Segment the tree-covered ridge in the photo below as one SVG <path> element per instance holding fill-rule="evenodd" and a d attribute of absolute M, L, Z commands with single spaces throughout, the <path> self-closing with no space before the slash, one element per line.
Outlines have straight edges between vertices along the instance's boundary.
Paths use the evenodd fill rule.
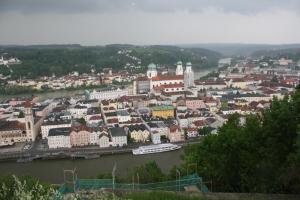
<path fill-rule="evenodd" d="M 121 45 L 113 45 L 101 46 L 85 47 L 77 45 L 73 45 L 69 46 L 22 46 L 0 47 L 0 54 L 5 53 L 18 58 L 22 61 L 22 64 L 15 65 L 11 65 L 10 68 L 12 72 L 11 74 L 13 78 L 27 77 L 28 78 L 37 78 L 42 76 L 63 75 L 73 71 L 77 71 L 81 73 L 89 73 L 92 67 L 98 72 L 107 67 L 117 70 L 124 69 L 124 66 L 128 63 L 135 65 L 141 64 L 142 66 L 146 66 L 152 62 L 164 65 L 174 66 L 175 63 L 179 60 L 192 62 L 195 68 L 212 67 L 217 66 L 218 59 L 220 58 L 220 54 L 216 52 L 199 48 L 181 48 L 173 46 L 143 46 Z M 10 69 L 2 65 L 0 68 L 0 73 L 7 75 L 10 74 Z"/>
<path fill-rule="evenodd" d="M 296 62 L 299 60 L 300 60 L 300 49 L 299 47 L 297 48 L 292 48 L 282 49 L 268 50 L 264 50 L 256 51 L 252 53 L 252 56 L 255 57 L 267 56 L 273 58 L 278 59 L 282 58 L 291 59 Z"/>
<path fill-rule="evenodd" d="M 284 193 L 300 193 L 300 94 L 300 90 L 299 89 L 289 98 L 287 97 L 282 100 L 274 99 L 269 110 L 267 110 L 260 115 L 253 115 L 246 117 L 245 121 L 241 120 L 239 115 L 233 115 L 229 118 L 227 123 L 218 130 L 218 135 L 210 135 L 203 139 L 203 143 L 186 148 L 185 161 L 185 167 L 191 163 L 198 163 L 198 174 L 204 177 L 204 180 L 213 180 L 213 186 L 217 191 L 236 192 Z"/>

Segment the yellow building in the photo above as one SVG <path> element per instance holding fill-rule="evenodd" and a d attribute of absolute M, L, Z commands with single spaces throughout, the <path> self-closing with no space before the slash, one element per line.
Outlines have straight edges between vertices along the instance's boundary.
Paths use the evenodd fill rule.
<path fill-rule="evenodd" d="M 156 107 L 152 107 L 152 116 L 155 117 L 159 117 L 164 118 L 166 119 L 172 117 L 170 118 L 174 118 L 174 107 L 172 106 L 154 106 Z"/>
<path fill-rule="evenodd" d="M 143 142 L 147 141 L 150 137 L 150 132 L 149 132 L 144 124 L 139 124 L 141 125 L 132 125 L 128 126 L 128 130 L 131 138 L 134 139 L 135 142 Z"/>

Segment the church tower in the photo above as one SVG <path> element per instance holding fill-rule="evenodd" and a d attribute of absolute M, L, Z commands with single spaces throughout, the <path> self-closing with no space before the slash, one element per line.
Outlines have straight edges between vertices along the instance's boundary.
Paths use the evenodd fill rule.
<path fill-rule="evenodd" d="M 183 68 L 182 63 L 180 60 L 178 63 L 177 61 L 176 75 L 183 75 Z"/>
<path fill-rule="evenodd" d="M 153 63 L 152 63 L 148 65 L 147 76 L 148 78 L 152 78 L 157 76 L 157 72 L 156 65 Z"/>
<path fill-rule="evenodd" d="M 192 64 L 189 62 L 186 63 L 186 68 L 184 74 L 184 87 L 186 91 L 189 87 L 193 87 L 194 85 L 194 73 L 192 69 Z"/>
<path fill-rule="evenodd" d="M 36 136 L 36 134 L 34 130 L 34 119 L 32 110 L 32 106 L 30 102 L 28 101 L 26 101 L 25 104 L 24 112 L 25 114 L 25 118 L 26 130 L 27 140 L 30 141 L 34 141 Z"/>

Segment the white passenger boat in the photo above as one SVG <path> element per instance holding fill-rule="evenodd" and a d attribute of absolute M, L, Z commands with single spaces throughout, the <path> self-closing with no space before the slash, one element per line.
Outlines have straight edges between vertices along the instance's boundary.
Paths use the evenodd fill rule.
<path fill-rule="evenodd" d="M 1 141 L 0 143 L 0 147 L 3 147 L 10 146 L 14 145 L 14 142 L 7 142 Z"/>
<path fill-rule="evenodd" d="M 133 149 L 132 151 L 133 155 L 139 155 L 146 154 L 157 153 L 170 151 L 179 149 L 182 147 L 180 146 L 175 144 L 167 143 L 165 144 L 158 144 L 154 145 L 142 146 L 136 149 Z"/>

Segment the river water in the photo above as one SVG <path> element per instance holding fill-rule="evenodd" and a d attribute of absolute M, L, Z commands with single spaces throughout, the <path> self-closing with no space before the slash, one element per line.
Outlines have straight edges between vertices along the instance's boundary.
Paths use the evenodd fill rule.
<path fill-rule="evenodd" d="M 63 169 L 77 169 L 78 178 L 95 178 L 98 174 L 107 173 L 111 173 L 111 172 L 115 162 L 117 165 L 116 175 L 126 176 L 129 171 L 135 167 L 146 163 L 150 161 L 156 161 L 156 162 L 162 170 L 162 171 L 166 173 L 175 165 L 179 166 L 182 161 L 180 156 L 183 155 L 183 150 L 181 149 L 175 151 L 153 154 L 142 155 L 134 156 L 130 154 L 107 155 L 100 158 L 87 160 L 83 159 L 71 160 L 72 159 L 50 160 L 38 160 L 31 162 L 26 163 L 6 162 L 0 162 L 0 175 L 10 174 L 23 175 L 29 175 L 34 176 L 42 180 L 53 183 L 59 184 L 63 182 Z"/>
<path fill-rule="evenodd" d="M 39 97 L 39 101 L 42 101 L 51 98 L 69 97 L 73 97 L 75 96 L 82 95 L 84 92 L 84 90 L 76 90 L 72 91 L 64 90 L 59 90 L 57 91 L 45 93 L 40 93 L 34 94 L 34 95 Z M 29 97 L 33 94 L 24 94 L 20 95 L 4 95 L 6 96 L 0 95 L 0 100 L 8 99 L 16 97 L 21 97 L 19 96 L 25 97 Z"/>

